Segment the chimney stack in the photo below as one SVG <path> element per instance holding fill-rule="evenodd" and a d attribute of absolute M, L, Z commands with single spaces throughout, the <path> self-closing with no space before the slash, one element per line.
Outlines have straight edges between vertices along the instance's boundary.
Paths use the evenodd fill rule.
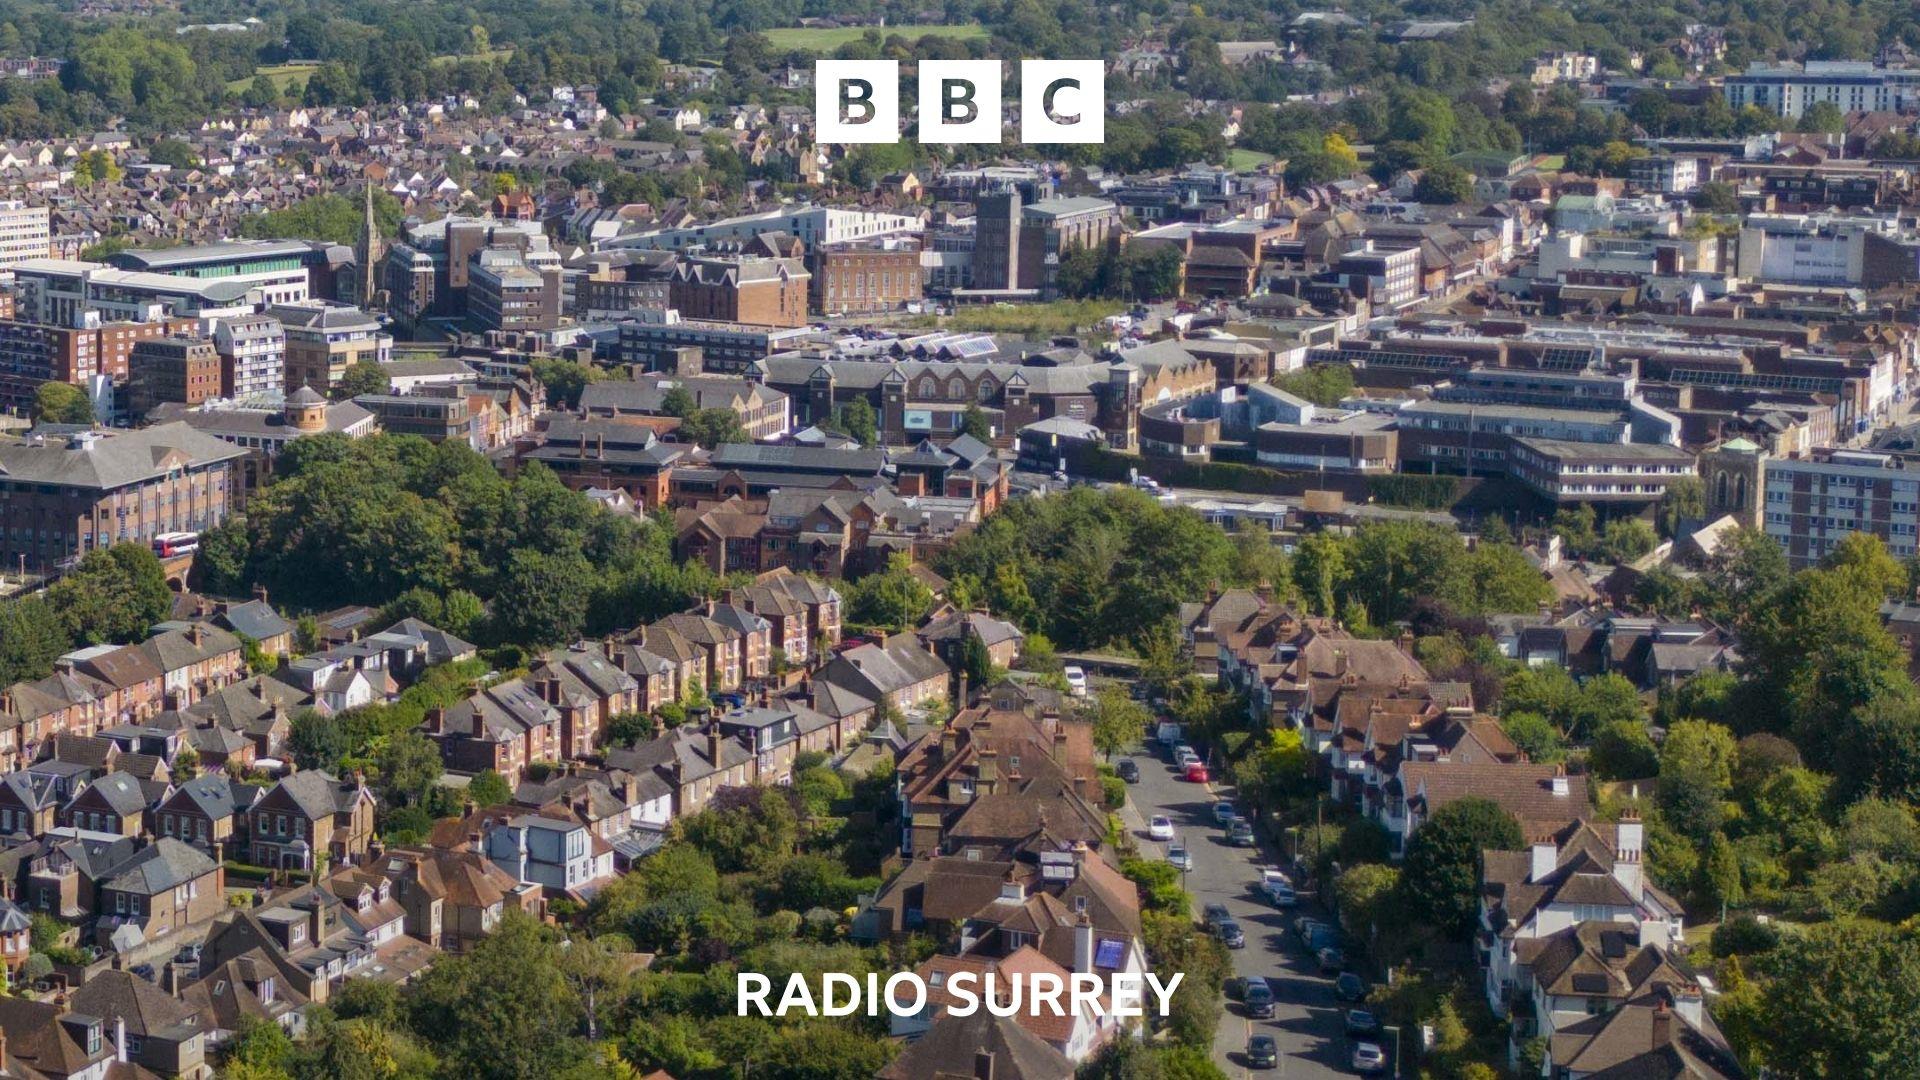
<path fill-rule="evenodd" d="M 1652 1019 L 1651 1028 L 1650 1050 L 1657 1050 L 1669 1044 L 1672 1038 L 1672 1011 L 1663 999 L 1655 1007 Z"/>
<path fill-rule="evenodd" d="M 722 735 L 720 723 L 717 719 L 710 722 L 706 731 L 708 746 L 708 754 L 714 768 L 718 769 L 721 765 L 721 751 Z"/>
<path fill-rule="evenodd" d="M 1084 974 L 1093 972 L 1094 944 L 1094 934 L 1089 916 L 1083 911 L 1079 914 L 1075 927 L 1074 972 Z"/>

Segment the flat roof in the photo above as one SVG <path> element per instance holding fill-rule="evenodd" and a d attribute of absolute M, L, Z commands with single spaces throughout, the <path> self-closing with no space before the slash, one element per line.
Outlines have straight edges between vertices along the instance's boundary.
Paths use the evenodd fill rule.
<path fill-rule="evenodd" d="M 1695 456 L 1679 448 L 1660 444 L 1620 443 L 1589 443 L 1516 436 L 1515 442 L 1544 455 L 1577 459 L 1583 457 L 1610 460 L 1627 458 L 1652 461 L 1695 461 Z"/>

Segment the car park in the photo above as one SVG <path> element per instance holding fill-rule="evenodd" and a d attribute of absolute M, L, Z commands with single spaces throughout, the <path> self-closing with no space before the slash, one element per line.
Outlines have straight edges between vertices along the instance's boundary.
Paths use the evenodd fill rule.
<path fill-rule="evenodd" d="M 1358 974 L 1343 971 L 1334 980 L 1334 992 L 1337 1000 L 1352 1002 L 1364 1000 L 1368 991 L 1364 981 Z"/>
<path fill-rule="evenodd" d="M 1215 933 L 1222 943 L 1230 949 L 1236 949 L 1243 948 L 1246 943 L 1244 931 L 1235 919 L 1228 918 L 1222 920 L 1215 924 Z"/>
<path fill-rule="evenodd" d="M 1225 826 L 1235 819 L 1236 813 L 1232 800 L 1222 799 L 1213 803 L 1212 812 L 1216 823 Z"/>
<path fill-rule="evenodd" d="M 1174 827 L 1170 818 L 1163 815 L 1156 815 L 1150 819 L 1148 831 L 1150 839 L 1157 841 L 1170 841 L 1174 839 Z"/>
<path fill-rule="evenodd" d="M 1227 838 L 1230 845 L 1236 847 L 1251 847 L 1255 845 L 1255 835 L 1250 822 L 1243 818 L 1237 818 L 1229 825 Z"/>
<path fill-rule="evenodd" d="M 1248 1016 L 1254 1018 L 1271 1018 L 1274 1012 L 1274 995 L 1270 985 L 1262 978 L 1250 976 L 1244 991 L 1243 1000 Z"/>
<path fill-rule="evenodd" d="M 1249 1039 L 1247 1050 L 1248 1067 L 1258 1069 L 1267 1069 L 1276 1067 L 1278 1063 L 1277 1041 L 1271 1036 L 1265 1035 L 1256 1035 Z"/>
<path fill-rule="evenodd" d="M 1131 758 L 1124 758 L 1116 766 L 1115 771 L 1117 776 L 1125 782 L 1131 784 L 1139 782 L 1141 775 L 1138 763 Z"/>
<path fill-rule="evenodd" d="M 1193 867 L 1193 860 L 1191 854 L 1185 846 L 1175 841 L 1168 849 L 1166 859 L 1168 863 L 1183 871 L 1191 871 Z"/>
<path fill-rule="evenodd" d="M 1386 1055 L 1378 1044 L 1370 1042 L 1360 1042 L 1354 1046 L 1351 1056 L 1351 1065 L 1354 1070 L 1364 1075 L 1372 1075 L 1385 1072 L 1387 1066 Z"/>

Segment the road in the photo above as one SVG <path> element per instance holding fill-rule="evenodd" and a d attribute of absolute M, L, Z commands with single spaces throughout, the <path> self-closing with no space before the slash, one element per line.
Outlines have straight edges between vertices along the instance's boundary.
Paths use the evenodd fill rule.
<path fill-rule="evenodd" d="M 1343 1031 L 1342 1008 L 1333 995 L 1331 981 L 1322 977 L 1287 926 L 1296 915 L 1315 912 L 1308 904 L 1282 913 L 1254 894 L 1261 864 L 1275 864 L 1275 853 L 1228 847 L 1212 817 L 1215 787 L 1188 783 L 1177 778 L 1165 761 L 1144 750 L 1136 755 L 1142 780 L 1129 788 L 1130 800 L 1122 815 L 1144 852 L 1163 856 L 1166 845 L 1147 839 L 1146 818 L 1163 813 L 1173 820 L 1177 834 L 1192 854 L 1195 868 L 1184 876 L 1196 916 L 1210 902 L 1224 902 L 1247 935 L 1247 947 L 1230 951 L 1236 976 L 1265 976 L 1276 994 L 1275 1014 L 1271 1019 L 1251 1020 L 1230 993 L 1214 1056 L 1231 1077 L 1316 1078 L 1353 1075 L 1348 1067 L 1350 1050 Z M 1274 1036 L 1281 1057 L 1277 1070 L 1248 1070 L 1245 1054 L 1248 1039 L 1256 1033 Z"/>

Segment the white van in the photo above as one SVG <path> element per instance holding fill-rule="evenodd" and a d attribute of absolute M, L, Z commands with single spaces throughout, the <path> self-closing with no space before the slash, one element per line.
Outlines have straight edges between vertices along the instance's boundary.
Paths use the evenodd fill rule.
<path fill-rule="evenodd" d="M 1076 697 L 1085 697 L 1088 692 L 1088 681 L 1085 672 L 1079 666 L 1069 666 L 1064 669 L 1064 675 L 1072 695 Z"/>

